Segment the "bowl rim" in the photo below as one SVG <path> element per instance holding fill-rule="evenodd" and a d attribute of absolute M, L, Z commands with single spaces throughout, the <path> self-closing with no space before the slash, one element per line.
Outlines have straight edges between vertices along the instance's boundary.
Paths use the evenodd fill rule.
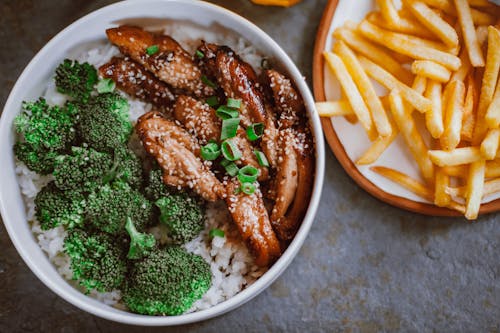
<path fill-rule="evenodd" d="M 192 323 L 208 319 L 225 313 L 247 302 L 262 292 L 286 269 L 298 252 L 308 234 L 317 211 L 321 195 L 324 178 L 325 162 L 325 152 L 320 120 L 315 110 L 314 99 L 308 86 L 295 64 L 280 46 L 260 28 L 246 19 L 229 10 L 214 4 L 202 1 L 188 0 L 129 0 L 115 3 L 98 9 L 78 19 L 59 32 L 46 44 L 41 48 L 24 69 L 14 85 L 4 106 L 0 123 L 0 133 L 8 133 L 13 125 L 6 121 L 5 113 L 19 108 L 14 99 L 16 93 L 21 87 L 20 83 L 26 80 L 26 75 L 39 65 L 39 59 L 57 42 L 88 21 L 111 10 L 128 6 L 140 1 L 145 7 L 149 3 L 168 3 L 181 6 L 188 4 L 197 6 L 210 11 L 214 11 L 238 21 L 259 40 L 261 40 L 277 53 L 279 61 L 289 69 L 289 74 L 303 97 L 309 116 L 309 121 L 312 128 L 315 141 L 315 153 L 316 157 L 315 172 L 315 177 L 312 194 L 307 212 L 297 233 L 287 249 L 279 259 L 267 272 L 247 288 L 227 300 L 204 310 L 177 316 L 151 316 L 136 314 L 121 310 L 114 312 L 101 309 L 93 306 L 89 299 L 79 297 L 66 291 L 66 286 L 60 286 L 47 275 L 42 267 L 37 264 L 17 237 L 13 220 L 5 199 L 6 194 L 4 188 L 0 188 L 0 210 L 6 229 L 13 244 L 23 260 L 31 270 L 49 289 L 68 302 L 80 309 L 102 318 L 118 322 L 135 325 L 154 326 L 171 326 Z M 0 139 L 0 147 L 7 146 L 4 134 Z"/>
<path fill-rule="evenodd" d="M 332 118 L 321 118 L 324 135 L 331 150 L 347 174 L 364 190 L 377 199 L 398 208 L 412 212 L 430 216 L 435 216 L 463 218 L 463 214 L 457 211 L 444 207 L 439 207 L 433 204 L 411 200 L 385 191 L 373 183 L 361 173 L 354 163 L 349 157 L 332 124 Z M 337 7 L 340 1 L 345 0 L 329 0 L 326 6 L 317 32 L 313 54 L 313 67 L 312 71 L 313 81 L 313 92 L 317 102 L 322 102 L 326 100 L 324 85 L 324 68 L 325 64 L 323 55 L 328 38 L 331 38 L 328 32 L 335 16 Z M 479 215 L 496 212 L 500 210 L 500 199 L 497 199 L 480 205 Z"/>

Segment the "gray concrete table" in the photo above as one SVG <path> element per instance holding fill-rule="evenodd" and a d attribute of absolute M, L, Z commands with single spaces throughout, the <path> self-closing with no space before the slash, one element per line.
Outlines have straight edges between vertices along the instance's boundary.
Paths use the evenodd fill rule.
<path fill-rule="evenodd" d="M 269 288 L 256 298 L 238 309 L 215 319 L 184 327 L 182 331 L 217 332 L 300 332 L 341 331 L 364 332 L 391 331 L 420 332 L 500 332 L 500 228 L 497 215 L 486 216 L 471 224 L 462 219 L 431 218 L 402 211 L 376 200 L 359 188 L 344 172 L 331 153 L 327 151 L 326 178 L 322 200 L 316 220 L 302 250 L 282 276 Z M 12 246 L 4 227 L 0 223 L 0 332 L 145 332 L 144 328 L 121 325 L 92 316 L 67 303 L 47 289 L 29 270 Z M 56 1 L 2 0 L 0 4 L 0 104 L 3 105 L 16 79 L 33 55 L 55 34 L 74 20 L 113 1 L 103 0 L 60 0 Z M 214 1 L 246 17 L 264 29 L 288 52 L 310 82 L 313 41 L 326 0 L 308 0 L 290 9 L 267 8 L 252 5 L 246 0 L 218 0 Z M 175 332 L 178 328 L 149 329 L 156 332 Z"/>

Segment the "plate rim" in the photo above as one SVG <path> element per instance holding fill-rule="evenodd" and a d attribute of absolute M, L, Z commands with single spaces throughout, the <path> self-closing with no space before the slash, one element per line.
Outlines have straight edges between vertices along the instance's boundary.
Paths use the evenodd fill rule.
<path fill-rule="evenodd" d="M 416 213 L 432 216 L 459 217 L 464 217 L 461 213 L 451 209 L 408 199 L 387 192 L 378 187 L 362 174 L 348 156 L 334 129 L 330 118 L 321 118 L 322 126 L 325 138 L 331 150 L 344 170 L 357 185 L 376 198 L 395 207 Z M 331 25 L 339 2 L 339 0 L 329 0 L 326 6 L 317 31 L 313 53 L 313 66 L 312 70 L 313 82 L 313 93 L 317 102 L 321 102 L 326 100 L 324 89 L 324 63 L 323 54 Z M 479 214 L 491 213 L 500 210 L 500 199 L 497 199 L 481 205 Z"/>

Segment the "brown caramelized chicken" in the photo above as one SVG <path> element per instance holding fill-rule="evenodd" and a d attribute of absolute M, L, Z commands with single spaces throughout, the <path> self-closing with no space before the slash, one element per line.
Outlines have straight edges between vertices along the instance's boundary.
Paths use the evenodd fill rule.
<path fill-rule="evenodd" d="M 158 107 L 167 107 L 172 105 L 175 101 L 175 97 L 168 86 L 163 82 L 158 79 L 141 65 L 127 58 L 113 57 L 110 61 L 99 68 L 99 72 L 103 77 L 112 79 L 116 84 L 119 89 L 133 96 L 151 103 Z"/>
<path fill-rule="evenodd" d="M 258 187 L 252 195 L 247 195 L 238 191 L 240 186 L 239 182 L 236 178 L 229 182 L 226 188 L 226 203 L 234 221 L 237 226 L 242 237 L 252 254 L 254 255 L 256 264 L 260 266 L 267 266 L 276 260 L 281 255 L 280 245 L 273 230 L 269 220 L 268 213 L 265 207 L 260 190 Z"/>
<path fill-rule="evenodd" d="M 197 96 L 209 96 L 213 94 L 213 89 L 202 82 L 202 74 L 200 70 L 193 61 L 191 55 L 186 51 L 173 39 L 166 35 L 155 34 L 144 30 L 142 28 L 130 26 L 121 26 L 106 30 L 108 39 L 119 48 L 122 53 L 142 65 L 151 72 L 158 78 L 173 87 L 193 94 Z"/>
<path fill-rule="evenodd" d="M 136 125 L 136 130 L 142 142 L 145 149 L 150 155 L 154 156 L 164 172 L 164 182 L 169 185 L 180 188 L 189 188 L 193 190 L 207 201 L 215 201 L 222 196 L 222 185 L 212 172 L 206 168 L 199 158 L 197 158 L 193 152 L 197 147 L 193 144 L 190 135 L 179 127 L 174 123 L 166 119 L 159 112 L 150 112 L 140 117 Z"/>

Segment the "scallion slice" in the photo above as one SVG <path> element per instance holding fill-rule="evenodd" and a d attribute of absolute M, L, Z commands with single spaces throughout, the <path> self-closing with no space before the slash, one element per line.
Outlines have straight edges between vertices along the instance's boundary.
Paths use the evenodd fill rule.
<path fill-rule="evenodd" d="M 96 88 L 99 94 L 100 93 L 107 93 L 111 92 L 115 89 L 116 85 L 114 81 L 110 78 L 105 78 L 101 80 L 100 80 L 97 85 Z"/>
<path fill-rule="evenodd" d="M 147 55 L 153 55 L 159 51 L 159 46 L 157 45 L 152 45 L 148 47 L 147 46 L 146 51 Z"/>
<path fill-rule="evenodd" d="M 217 89 L 217 85 L 213 82 L 207 78 L 208 77 L 204 75 L 201 77 L 201 81 L 205 84 L 215 89 L 216 87 Z"/>
<path fill-rule="evenodd" d="M 253 166 L 247 165 L 240 169 L 238 173 L 238 178 L 241 183 L 252 183 L 256 181 L 259 173 L 259 170 Z"/>
<path fill-rule="evenodd" d="M 196 50 L 195 55 L 200 59 L 204 58 L 204 56 L 205 56 L 203 52 L 199 50 Z"/>
<path fill-rule="evenodd" d="M 221 148 L 222 154 L 226 159 L 230 161 L 234 161 L 238 160 L 242 157 L 242 153 L 241 152 L 233 140 L 229 139 L 228 139 L 223 142 L 222 141 Z"/>
<path fill-rule="evenodd" d="M 219 237 L 224 237 L 225 235 L 224 231 L 220 229 L 214 228 L 209 231 L 209 236 L 210 238 Z"/>
<path fill-rule="evenodd" d="M 250 195 L 254 193 L 256 188 L 254 184 L 252 183 L 244 182 L 246 183 L 242 183 L 240 188 L 242 192 L 248 195 Z"/>
<path fill-rule="evenodd" d="M 238 118 L 231 118 L 227 119 L 224 119 L 222 123 L 221 134 L 220 140 L 222 141 L 228 139 L 232 138 L 236 136 L 239 124 L 240 119 Z"/>
<path fill-rule="evenodd" d="M 239 170 L 238 166 L 233 162 L 225 159 L 221 162 L 221 164 L 225 169 L 227 173 L 231 176 L 234 176 L 238 174 Z"/>
<path fill-rule="evenodd" d="M 219 104 L 217 96 L 212 96 L 206 99 L 206 105 L 207 103 L 210 107 L 214 107 L 218 105 Z"/>
<path fill-rule="evenodd" d="M 235 109 L 239 109 L 241 106 L 241 100 L 239 99 L 228 98 L 227 103 L 227 107 L 233 108 Z"/>
<path fill-rule="evenodd" d="M 237 118 L 238 118 L 239 114 L 238 110 L 225 106 L 221 106 L 217 108 L 216 113 L 217 116 L 222 119 Z"/>
<path fill-rule="evenodd" d="M 209 142 L 209 143 L 202 147 L 201 148 L 201 156 L 203 160 L 207 160 L 210 161 L 215 160 L 220 156 L 221 152 L 221 151 L 217 143 L 213 142 Z"/>
<path fill-rule="evenodd" d="M 256 150 L 254 150 L 254 152 L 256 156 L 260 166 L 267 167 L 269 167 L 269 163 L 264 153 L 260 151 Z"/>
<path fill-rule="evenodd" d="M 247 132 L 247 136 L 250 141 L 254 141 L 258 139 L 263 135 L 264 131 L 265 128 L 263 123 L 254 123 L 249 126 L 246 131 Z"/>

